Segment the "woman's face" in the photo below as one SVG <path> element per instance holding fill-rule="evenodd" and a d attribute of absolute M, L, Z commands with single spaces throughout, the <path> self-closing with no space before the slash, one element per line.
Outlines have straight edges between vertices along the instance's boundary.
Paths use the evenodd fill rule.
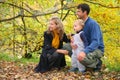
<path fill-rule="evenodd" d="M 48 25 L 50 31 L 53 31 L 57 29 L 57 26 L 53 20 L 51 20 Z"/>

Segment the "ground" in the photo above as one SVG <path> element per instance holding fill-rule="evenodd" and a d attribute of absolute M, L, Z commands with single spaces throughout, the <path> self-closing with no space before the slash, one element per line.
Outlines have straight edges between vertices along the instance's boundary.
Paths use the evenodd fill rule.
<path fill-rule="evenodd" d="M 84 74 L 80 73 L 67 72 L 69 68 L 70 67 L 65 67 L 64 69 L 58 70 L 56 69 L 42 74 L 40 73 L 34 73 L 33 69 L 35 68 L 36 64 L 37 63 L 27 63 L 26 65 L 19 62 L 12 62 L 4 61 L 0 61 L 0 80 L 120 80 L 120 72 L 109 71 L 105 70 L 107 71 L 95 72 L 91 72 L 89 71 L 85 73 Z"/>

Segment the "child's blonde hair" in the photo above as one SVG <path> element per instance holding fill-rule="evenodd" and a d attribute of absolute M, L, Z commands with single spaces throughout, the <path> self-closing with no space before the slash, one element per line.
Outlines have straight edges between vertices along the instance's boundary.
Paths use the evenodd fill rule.
<path fill-rule="evenodd" d="M 84 25 L 84 21 L 81 19 L 77 19 L 77 21 L 76 19 L 74 23 L 77 23 L 83 27 Z"/>
<path fill-rule="evenodd" d="M 53 22 L 57 25 L 57 29 L 59 36 L 59 38 L 62 39 L 64 34 L 64 30 L 62 21 L 60 20 L 61 19 L 55 16 L 53 17 L 51 17 L 49 21 L 55 21 Z M 48 33 L 52 33 L 49 29 L 49 27 L 47 31 Z"/>

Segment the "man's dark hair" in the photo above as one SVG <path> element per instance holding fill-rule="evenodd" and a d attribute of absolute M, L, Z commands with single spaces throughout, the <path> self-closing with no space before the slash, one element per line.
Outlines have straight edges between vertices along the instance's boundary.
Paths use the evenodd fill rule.
<path fill-rule="evenodd" d="M 80 4 L 77 6 L 77 9 L 81 9 L 83 12 L 86 11 L 88 16 L 89 12 L 90 12 L 90 8 L 88 4 L 84 3 Z"/>

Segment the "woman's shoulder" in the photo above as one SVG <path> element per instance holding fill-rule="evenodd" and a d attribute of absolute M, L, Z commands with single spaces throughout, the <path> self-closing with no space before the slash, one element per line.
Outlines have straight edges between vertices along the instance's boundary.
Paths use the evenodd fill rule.
<path fill-rule="evenodd" d="M 44 34 L 47 34 L 47 31 L 44 31 Z"/>
<path fill-rule="evenodd" d="M 67 35 L 64 31 L 63 36 L 63 37 L 67 37 Z"/>
<path fill-rule="evenodd" d="M 44 31 L 44 37 L 52 37 L 52 34 L 47 31 Z"/>
<path fill-rule="evenodd" d="M 51 34 L 47 31 L 44 31 L 44 35 L 49 35 Z"/>

